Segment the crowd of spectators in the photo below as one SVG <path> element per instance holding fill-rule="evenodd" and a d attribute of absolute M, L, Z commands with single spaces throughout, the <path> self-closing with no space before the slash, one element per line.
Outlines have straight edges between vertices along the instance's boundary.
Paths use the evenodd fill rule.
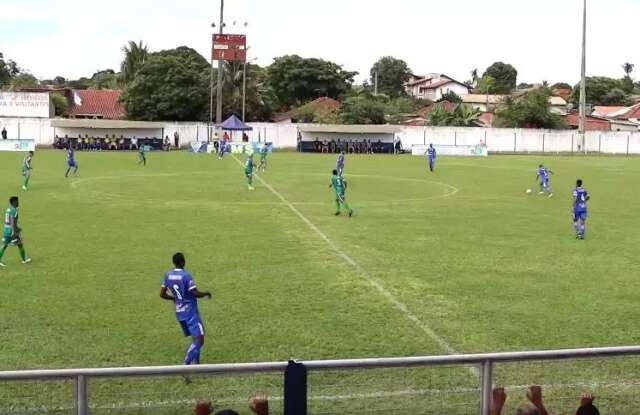
<path fill-rule="evenodd" d="M 216 411 L 212 402 L 210 401 L 199 401 L 194 408 L 194 415 L 240 415 L 236 411 L 229 409 L 225 409 Z M 252 412 L 257 415 L 269 415 L 269 409 L 267 397 L 261 395 L 258 395 L 250 399 L 249 403 L 249 407 Z"/>
<path fill-rule="evenodd" d="M 313 148 L 315 152 L 322 153 L 339 153 L 342 151 L 353 154 L 369 154 L 389 152 L 384 143 L 380 140 L 374 143 L 371 139 L 355 140 L 346 140 L 338 139 L 337 141 L 333 139 L 329 140 L 325 139 L 321 142 L 317 137 L 313 142 Z"/>
<path fill-rule="evenodd" d="M 542 388 L 539 386 L 532 386 L 527 389 L 526 396 L 527 401 L 518 406 L 516 411 L 516 415 L 552 415 L 545 406 L 543 400 Z M 492 396 L 491 415 L 508 415 L 503 413 L 503 409 L 507 399 L 507 395 L 504 388 L 494 388 Z M 583 395 L 580 400 L 580 405 L 576 412 L 576 415 L 600 415 L 599 411 L 593 403 L 594 399 L 593 395 Z"/>
<path fill-rule="evenodd" d="M 136 150 L 143 146 L 149 147 L 150 149 L 168 151 L 173 148 L 178 149 L 179 144 L 176 140 L 173 147 L 168 135 L 163 139 L 156 137 L 126 137 L 123 135 L 118 136 L 114 135 L 96 136 L 86 134 L 85 136 L 79 135 L 76 137 L 70 137 L 66 135 L 63 137 L 55 136 L 54 141 L 54 148 L 59 149 L 68 149 L 70 146 L 79 151 L 111 151 Z"/>

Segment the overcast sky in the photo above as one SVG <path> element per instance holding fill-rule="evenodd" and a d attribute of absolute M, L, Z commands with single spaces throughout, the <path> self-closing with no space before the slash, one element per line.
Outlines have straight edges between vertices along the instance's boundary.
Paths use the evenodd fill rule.
<path fill-rule="evenodd" d="M 268 65 L 276 55 L 292 54 L 329 59 L 359 73 L 358 82 L 366 77 L 372 64 L 380 56 L 389 55 L 404 59 L 415 73 L 442 72 L 462 81 L 469 79 L 469 71 L 478 67 L 481 73 L 494 61 L 500 60 L 513 64 L 519 72 L 518 82 L 564 81 L 572 83 L 578 81 L 580 66 L 581 0 L 396 0 L 385 2 L 376 0 L 226 0 L 225 20 L 231 32 L 233 21 L 250 23 L 247 32 L 251 57 L 257 57 L 260 65 Z M 89 76 L 96 71 L 108 68 L 117 69 L 122 58 L 120 49 L 127 40 L 143 40 L 153 51 L 185 45 L 195 48 L 205 57 L 209 58 L 211 22 L 219 20 L 219 0 L 102 0 L 0 0 L 0 51 L 40 78 Z M 637 64 L 640 75 L 640 49 L 637 42 L 637 20 L 640 15 L 640 0 L 589 0 L 589 21 L 588 74 L 621 77 L 621 63 L 628 61 Z"/>

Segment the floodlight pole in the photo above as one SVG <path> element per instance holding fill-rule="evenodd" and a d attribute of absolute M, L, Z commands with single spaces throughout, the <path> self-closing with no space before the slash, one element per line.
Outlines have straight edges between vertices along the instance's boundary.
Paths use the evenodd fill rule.
<path fill-rule="evenodd" d="M 582 137 L 582 144 L 584 153 L 587 154 L 586 137 L 586 35 L 587 13 L 587 0 L 583 0 L 583 22 L 582 45 L 581 79 L 580 88 L 579 118 L 579 132 Z"/>
<path fill-rule="evenodd" d="M 221 58 L 218 62 L 218 77 L 217 90 L 216 121 L 216 131 L 222 123 L 222 108 L 223 80 L 224 62 Z M 224 0 L 220 0 L 220 13 L 219 34 L 223 35 L 224 27 Z"/>

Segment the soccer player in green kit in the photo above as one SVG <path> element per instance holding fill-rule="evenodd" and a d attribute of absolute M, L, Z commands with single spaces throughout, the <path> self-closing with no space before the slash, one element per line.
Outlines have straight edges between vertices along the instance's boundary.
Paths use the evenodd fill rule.
<path fill-rule="evenodd" d="M 27 264 L 31 262 L 31 259 L 27 257 L 26 252 L 22 243 L 21 234 L 21 230 L 18 225 L 18 216 L 19 200 L 17 196 L 14 196 L 9 199 L 10 205 L 6 210 L 4 220 L 2 244 L 2 248 L 0 248 L 0 267 L 5 267 L 5 263 L 2 263 L 2 258 L 7 248 L 12 244 L 17 244 L 23 264 Z"/>
<path fill-rule="evenodd" d="M 144 145 L 140 144 L 138 150 L 139 160 L 138 164 L 143 164 L 143 166 L 146 166 L 147 162 L 146 157 Z"/>
<path fill-rule="evenodd" d="M 266 171 L 267 164 L 268 148 L 267 144 L 265 143 L 263 147 L 260 150 L 260 162 L 258 166 L 258 170 L 264 172 Z"/>
<path fill-rule="evenodd" d="M 345 197 L 347 185 L 346 181 L 343 177 L 338 174 L 338 170 L 334 169 L 332 173 L 333 175 L 331 179 L 330 188 L 333 188 L 336 194 L 336 211 L 335 215 L 338 216 L 341 214 L 341 209 L 343 208 L 347 210 L 350 218 L 353 214 L 353 210 L 349 203 L 347 203 Z"/>
<path fill-rule="evenodd" d="M 31 175 L 32 169 L 32 168 L 31 164 L 34 153 L 33 151 L 30 151 L 25 157 L 23 160 L 22 173 L 25 179 L 22 188 L 22 190 L 28 190 L 29 183 Z"/>
<path fill-rule="evenodd" d="M 249 191 L 250 190 L 254 190 L 254 187 L 252 186 L 254 170 L 255 166 L 253 159 L 253 154 L 250 154 L 247 159 L 245 163 L 245 174 L 247 181 Z"/>

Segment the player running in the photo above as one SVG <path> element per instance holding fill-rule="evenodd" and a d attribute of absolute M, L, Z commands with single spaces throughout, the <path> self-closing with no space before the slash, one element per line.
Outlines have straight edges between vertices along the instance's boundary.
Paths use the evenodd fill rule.
<path fill-rule="evenodd" d="M 206 298 L 211 299 L 213 295 L 209 292 L 200 292 L 197 288 L 192 276 L 189 272 L 185 271 L 185 256 L 181 253 L 177 253 L 173 255 L 172 261 L 175 267 L 172 271 L 167 272 L 161 286 L 160 297 L 165 300 L 173 301 L 175 305 L 176 315 L 177 320 L 181 327 L 185 337 L 192 336 L 192 343 L 187 350 L 184 361 L 184 365 L 199 364 L 201 350 L 204 344 L 205 332 L 203 323 L 198 310 L 197 298 Z"/>
<path fill-rule="evenodd" d="M 574 227 L 576 231 L 576 239 L 584 240 L 585 236 L 587 215 L 587 203 L 590 199 L 590 196 L 586 189 L 583 188 L 583 181 L 579 178 L 576 183 L 576 187 L 573 192 L 573 205 Z"/>
<path fill-rule="evenodd" d="M 65 174 L 65 177 L 69 177 L 68 176 L 71 171 L 71 169 L 74 169 L 73 176 L 77 175 L 78 171 L 78 166 L 76 161 L 75 160 L 75 153 L 73 147 L 69 146 L 67 153 L 67 166 L 68 166 L 67 170 Z"/>
<path fill-rule="evenodd" d="M 337 159 L 336 165 L 336 169 L 338 174 L 338 176 L 342 177 L 343 175 L 344 170 L 345 166 L 345 155 L 344 150 L 341 150 Z"/>
<path fill-rule="evenodd" d="M 265 143 L 263 147 L 260 150 L 260 162 L 257 169 L 259 171 L 265 172 L 266 170 L 267 164 L 267 160 L 268 152 L 269 152 L 267 144 Z"/>
<path fill-rule="evenodd" d="M 21 190 L 27 191 L 28 189 L 32 171 L 32 160 L 34 153 L 33 151 L 29 151 L 23 160 L 22 173 L 24 177 L 24 183 Z"/>
<path fill-rule="evenodd" d="M 248 188 L 250 190 L 254 190 L 254 189 L 253 185 L 252 187 L 255 164 L 253 160 L 253 154 L 250 154 L 247 159 L 245 163 L 245 174 L 247 182 Z"/>
<path fill-rule="evenodd" d="M 341 209 L 346 209 L 350 218 L 353 214 L 353 210 L 349 203 L 346 202 L 346 196 L 347 182 L 343 177 L 338 174 L 338 170 L 334 169 L 332 173 L 333 174 L 329 188 L 333 188 L 336 194 L 336 211 L 335 215 L 338 216 L 341 214 Z"/>
<path fill-rule="evenodd" d="M 4 223 L 3 232 L 2 247 L 0 250 L 0 267 L 5 267 L 5 264 L 1 262 L 5 252 L 9 245 L 17 245 L 18 247 L 23 264 L 27 264 L 31 262 L 31 258 L 28 258 L 21 239 L 21 229 L 18 225 L 18 216 L 19 200 L 17 196 L 14 196 L 9 199 L 10 207 L 6 209 Z"/>
<path fill-rule="evenodd" d="M 430 144 L 428 148 L 426 153 L 428 161 L 429 168 L 432 173 L 435 172 L 435 167 L 436 163 L 437 155 L 436 149 L 433 146 L 433 144 Z"/>
<path fill-rule="evenodd" d="M 553 197 L 553 194 L 550 182 L 551 177 L 550 176 L 554 174 L 550 169 L 546 167 L 542 164 L 540 164 L 537 172 L 536 181 L 540 181 L 540 190 L 539 194 L 542 195 L 546 194 L 549 198 Z"/>
<path fill-rule="evenodd" d="M 143 164 L 143 166 L 146 166 L 147 162 L 146 156 L 145 149 L 144 145 L 139 145 L 138 152 L 139 157 L 139 161 L 138 164 Z"/>

